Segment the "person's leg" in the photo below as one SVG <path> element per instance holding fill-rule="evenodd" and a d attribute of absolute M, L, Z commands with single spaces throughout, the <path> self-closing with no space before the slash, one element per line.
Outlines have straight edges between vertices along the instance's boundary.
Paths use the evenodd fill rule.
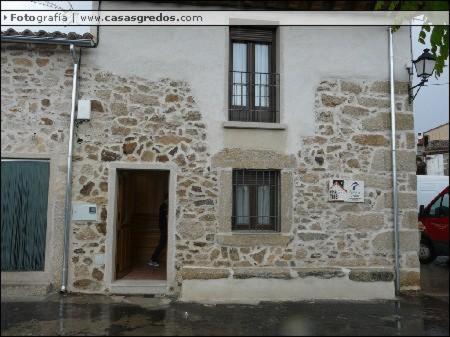
<path fill-rule="evenodd" d="M 155 250 L 151 258 L 151 262 L 152 261 L 159 263 L 161 251 L 162 252 L 166 246 L 167 242 L 167 236 L 165 235 L 160 235 L 160 239 L 158 245 Z"/>

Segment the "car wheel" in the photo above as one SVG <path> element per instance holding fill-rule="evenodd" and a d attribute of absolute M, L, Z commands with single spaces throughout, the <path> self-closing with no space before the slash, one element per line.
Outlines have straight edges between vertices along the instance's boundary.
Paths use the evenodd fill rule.
<path fill-rule="evenodd" d="M 425 264 L 431 263 L 431 262 L 435 260 L 436 257 L 433 251 L 432 247 L 430 243 L 426 241 L 422 241 L 420 242 L 419 255 L 419 259 L 420 263 Z"/>

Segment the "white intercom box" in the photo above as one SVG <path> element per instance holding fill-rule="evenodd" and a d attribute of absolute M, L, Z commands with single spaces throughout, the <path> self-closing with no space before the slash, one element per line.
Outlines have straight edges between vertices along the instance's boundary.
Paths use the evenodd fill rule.
<path fill-rule="evenodd" d="M 74 203 L 72 207 L 73 212 L 72 213 L 72 220 L 77 221 L 98 221 L 98 208 L 96 204 L 82 203 Z"/>
<path fill-rule="evenodd" d="M 77 115 L 77 120 L 90 120 L 91 110 L 91 100 L 78 100 Z"/>

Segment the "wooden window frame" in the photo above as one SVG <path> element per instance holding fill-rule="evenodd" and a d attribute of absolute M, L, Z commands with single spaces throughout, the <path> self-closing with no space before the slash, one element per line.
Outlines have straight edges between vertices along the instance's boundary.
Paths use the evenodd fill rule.
<path fill-rule="evenodd" d="M 280 177 L 281 175 L 279 170 L 263 169 L 233 169 L 232 178 L 232 231 L 247 231 L 270 232 L 280 232 L 280 218 L 281 182 Z M 249 223 L 243 224 L 237 224 L 236 219 L 236 186 L 248 186 L 249 190 L 249 200 L 250 214 L 248 215 Z M 260 216 L 258 213 L 258 193 L 257 191 L 259 186 L 267 186 L 266 182 L 268 182 L 270 199 L 269 203 L 270 207 L 269 224 L 262 224 L 258 223 L 258 219 Z M 250 176 L 250 180 L 248 184 L 245 184 L 245 173 Z M 262 181 L 258 180 L 258 176 L 262 174 L 263 178 Z M 268 180 L 265 178 L 266 172 L 269 178 Z M 241 179 L 243 183 L 239 183 L 237 179 Z M 256 182 L 251 183 L 253 178 Z M 242 175 L 242 179 L 239 175 Z M 253 177 L 250 175 L 256 175 Z"/>
<path fill-rule="evenodd" d="M 276 71 L 276 49 L 277 44 L 276 37 L 276 27 L 263 27 L 253 26 L 249 27 L 244 26 L 230 27 L 229 42 L 229 84 L 228 88 L 229 98 L 229 121 L 254 122 L 266 122 L 279 123 L 279 117 L 277 111 L 277 91 L 278 81 Z M 258 120 L 255 116 L 255 84 L 256 80 L 255 69 L 255 44 L 267 44 L 269 49 L 269 61 L 268 80 L 269 86 L 268 90 L 269 98 L 269 103 L 267 107 L 258 106 L 258 110 L 267 112 L 267 118 L 264 120 Z M 233 43 L 245 43 L 247 46 L 247 80 L 248 86 L 247 97 L 247 105 L 233 105 L 233 71 L 234 67 L 233 58 Z M 247 118 L 235 118 L 232 113 L 236 108 L 246 112 Z"/>

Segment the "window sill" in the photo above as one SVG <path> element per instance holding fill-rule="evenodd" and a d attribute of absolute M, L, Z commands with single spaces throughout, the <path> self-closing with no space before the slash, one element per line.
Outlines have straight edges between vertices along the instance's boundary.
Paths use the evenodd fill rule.
<path fill-rule="evenodd" d="M 240 129 L 255 129 L 276 130 L 284 130 L 288 129 L 286 124 L 276 123 L 253 122 L 252 122 L 230 121 L 226 121 L 222 123 L 224 128 Z"/>
<path fill-rule="evenodd" d="M 228 246 L 246 247 L 265 246 L 287 246 L 287 244 L 293 240 L 294 236 L 291 234 L 286 234 L 275 232 L 270 233 L 266 232 L 259 233 L 251 232 L 234 232 L 232 233 L 220 233 L 216 234 L 216 242 L 221 245 Z"/>

